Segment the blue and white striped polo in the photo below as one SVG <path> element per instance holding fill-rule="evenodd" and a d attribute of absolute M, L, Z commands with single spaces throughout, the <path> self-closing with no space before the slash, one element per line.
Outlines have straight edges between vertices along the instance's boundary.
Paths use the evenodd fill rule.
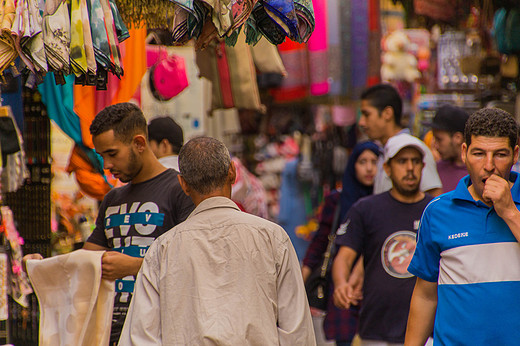
<path fill-rule="evenodd" d="M 466 176 L 459 183 L 455 190 L 442 195 L 432 201 L 426 208 L 422 217 L 415 254 L 408 268 L 409 272 L 427 281 L 438 283 L 438 301 L 434 332 L 435 345 L 520 345 L 520 245 L 506 224 L 494 210 L 480 201 L 475 201 L 469 193 L 470 177 Z M 516 173 L 512 172 L 510 179 L 515 182 L 511 190 L 514 202 L 520 210 L 520 182 Z"/>

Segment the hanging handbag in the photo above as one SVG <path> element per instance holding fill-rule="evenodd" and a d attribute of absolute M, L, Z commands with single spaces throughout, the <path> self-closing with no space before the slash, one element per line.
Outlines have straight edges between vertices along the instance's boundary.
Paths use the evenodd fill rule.
<path fill-rule="evenodd" d="M 339 200 L 335 210 L 331 231 L 328 237 L 329 240 L 326 251 L 323 255 L 323 260 L 322 264 L 314 269 L 308 278 L 305 283 L 305 287 L 309 304 L 309 306 L 325 311 L 327 309 L 329 294 L 329 279 L 331 267 L 332 252 L 336 235 L 336 231 L 338 223 L 339 215 L 341 209 Z"/>

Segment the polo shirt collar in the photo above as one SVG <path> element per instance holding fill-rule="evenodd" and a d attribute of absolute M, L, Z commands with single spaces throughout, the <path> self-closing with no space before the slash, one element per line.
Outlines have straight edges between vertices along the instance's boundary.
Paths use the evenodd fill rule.
<path fill-rule="evenodd" d="M 468 189 L 471 183 L 470 177 L 471 176 L 467 175 L 459 181 L 457 186 L 452 195 L 452 199 L 466 200 L 471 202 L 475 202 L 475 201 L 469 192 Z M 518 173 L 514 172 L 510 172 L 510 181 L 513 181 L 514 183 L 511 189 L 512 198 L 515 203 L 520 203 L 520 179 L 518 179 Z"/>
<path fill-rule="evenodd" d="M 199 203 L 199 204 L 192 212 L 189 216 L 195 215 L 210 209 L 219 208 L 225 207 L 235 209 L 240 211 L 239 207 L 230 199 L 226 197 L 220 196 L 211 197 L 206 199 Z"/>

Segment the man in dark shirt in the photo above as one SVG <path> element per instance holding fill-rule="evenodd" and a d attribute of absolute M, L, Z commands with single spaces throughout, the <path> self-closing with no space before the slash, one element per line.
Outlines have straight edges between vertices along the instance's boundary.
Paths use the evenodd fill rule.
<path fill-rule="evenodd" d="M 468 174 L 466 167 L 461 158 L 461 146 L 464 141 L 464 127 L 470 115 L 461 108 L 449 105 L 443 105 L 437 111 L 431 122 L 423 122 L 424 125 L 431 127 L 433 133 L 434 141 L 433 147 L 439 152 L 441 159 L 437 163 L 437 170 L 443 186 L 443 192 L 453 191 L 461 179 Z"/>
<path fill-rule="evenodd" d="M 416 279 L 406 269 L 412 257 L 416 244 L 416 236 L 422 212 L 432 197 L 420 191 L 421 172 L 424 165 L 424 150 L 419 139 L 405 134 L 392 136 L 385 145 L 384 158 L 384 170 L 390 178 L 393 186 L 391 190 L 383 193 L 366 197 L 354 204 L 347 214 L 345 221 L 337 230 L 336 244 L 340 248 L 334 261 L 332 273 L 335 287 L 334 302 L 339 308 L 346 308 L 358 304 L 359 294 L 348 282 L 353 263 L 359 255 L 363 256 L 365 272 L 363 288 L 363 303 L 360 310 L 359 333 L 363 343 L 375 342 L 382 345 L 404 343 L 405 332 L 410 300 Z"/>
<path fill-rule="evenodd" d="M 120 181 L 128 184 L 109 191 L 100 206 L 95 229 L 82 248 L 89 250 L 112 250 L 105 253 L 102 259 L 102 278 L 116 281 L 116 293 L 110 344 L 117 344 L 133 292 L 135 277 L 140 269 L 145 252 L 156 238 L 178 224 L 185 220 L 194 208 L 192 201 L 182 190 L 177 179 L 178 172 L 172 169 L 168 169 L 159 162 L 150 148 L 147 138 L 147 124 L 142 112 L 138 107 L 130 103 L 121 103 L 107 107 L 97 114 L 90 127 L 95 149 L 104 159 L 104 168 L 110 171 Z"/>

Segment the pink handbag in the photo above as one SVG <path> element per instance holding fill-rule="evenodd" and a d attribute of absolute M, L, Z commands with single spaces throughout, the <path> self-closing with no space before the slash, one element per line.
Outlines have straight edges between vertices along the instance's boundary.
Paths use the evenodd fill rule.
<path fill-rule="evenodd" d="M 161 101 L 167 101 L 178 95 L 181 92 L 189 86 L 189 83 L 184 58 L 180 56 L 172 54 L 164 58 L 159 57 L 158 61 L 154 64 L 152 66 L 149 71 L 150 85 L 151 92 L 155 98 Z"/>

